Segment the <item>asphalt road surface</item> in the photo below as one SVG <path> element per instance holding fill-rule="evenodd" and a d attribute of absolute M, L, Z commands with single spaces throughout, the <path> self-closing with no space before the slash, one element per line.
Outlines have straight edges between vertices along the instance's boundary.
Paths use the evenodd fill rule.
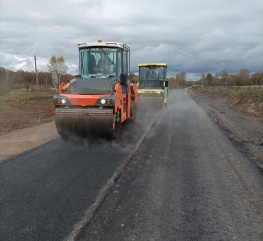
<path fill-rule="evenodd" d="M 128 123 L 123 126 L 122 135 L 119 141 L 97 140 L 74 140 L 69 143 L 64 143 L 59 139 L 4 162 L 0 167 L 0 240 L 161 240 L 230 240 L 259 241 L 263 240 L 263 177 L 257 167 L 240 152 L 211 120 L 201 107 L 196 104 L 184 89 L 170 93 L 170 107 L 162 112 L 145 108 L 138 112 L 138 121 L 135 125 Z M 119 177 L 113 181 L 113 185 L 107 192 L 103 189 L 126 161 L 130 161 Z M 94 204 L 97 209 L 91 209 Z M 102 198 L 97 197 L 101 192 Z M 103 200 L 101 204 L 98 200 Z"/>

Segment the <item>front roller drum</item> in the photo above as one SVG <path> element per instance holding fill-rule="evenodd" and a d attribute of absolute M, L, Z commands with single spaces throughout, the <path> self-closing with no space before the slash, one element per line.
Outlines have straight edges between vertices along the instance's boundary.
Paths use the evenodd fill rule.
<path fill-rule="evenodd" d="M 120 122 L 113 123 L 114 119 L 113 116 L 97 116 L 67 115 L 69 114 L 63 115 L 59 114 L 55 116 L 55 122 L 57 130 L 61 137 L 65 140 L 70 138 L 70 136 L 91 136 L 108 137 L 112 137 L 117 138 L 120 133 Z"/>

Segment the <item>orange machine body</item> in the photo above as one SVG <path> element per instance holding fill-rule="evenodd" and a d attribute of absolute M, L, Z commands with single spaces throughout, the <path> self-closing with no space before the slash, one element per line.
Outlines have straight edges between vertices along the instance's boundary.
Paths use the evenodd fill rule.
<path fill-rule="evenodd" d="M 80 74 L 75 78 L 66 84 L 62 83 L 59 87 L 59 92 L 54 98 L 54 104 L 56 108 L 55 115 L 55 121 L 58 132 L 63 138 L 67 138 L 72 134 L 81 134 L 89 135 L 99 133 L 103 135 L 111 134 L 115 138 L 119 137 L 121 124 L 130 117 L 134 122 L 136 118 L 136 107 L 138 103 L 138 94 L 136 85 L 129 80 L 129 49 L 127 45 L 119 43 L 105 43 L 100 42 L 89 44 L 79 44 L 80 56 Z"/>

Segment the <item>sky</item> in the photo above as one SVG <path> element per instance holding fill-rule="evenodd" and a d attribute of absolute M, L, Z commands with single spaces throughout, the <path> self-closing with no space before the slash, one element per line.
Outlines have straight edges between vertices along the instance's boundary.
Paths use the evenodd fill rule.
<path fill-rule="evenodd" d="M 239 73 L 240 69 L 248 69 L 250 73 L 263 72 L 263 0 L 164 0 L 160 1 L 152 0 L 54 0 L 50 1 L 28 0 L 0 0 L 0 67 L 15 71 L 19 69 L 26 71 L 35 71 L 34 56 L 36 57 L 38 71 L 48 71 L 47 65 L 52 56 L 63 56 L 68 69 L 68 74 L 78 74 L 78 51 L 77 44 L 87 42 L 95 42 L 100 39 L 106 42 L 124 42 L 131 48 L 131 73 L 138 73 L 138 63 L 151 62 L 166 62 L 168 66 L 168 76 L 173 76 L 185 70 L 187 80 L 199 80 L 202 73 L 210 73 L 215 74 L 222 70 L 226 70 L 229 74 L 234 73 Z"/>

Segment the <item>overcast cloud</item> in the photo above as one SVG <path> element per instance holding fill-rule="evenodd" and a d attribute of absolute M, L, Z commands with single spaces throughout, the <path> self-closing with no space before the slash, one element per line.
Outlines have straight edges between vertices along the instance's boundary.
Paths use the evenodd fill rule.
<path fill-rule="evenodd" d="M 27 0 L 0 0 L 0 66 L 14 71 L 21 69 L 28 71 L 34 71 L 34 55 L 37 55 L 37 63 L 39 71 L 47 71 L 47 64 L 52 55 L 63 56 L 69 69 L 68 73 L 77 74 L 78 70 L 78 54 L 77 43 L 93 42 L 97 40 L 123 42 L 131 47 L 131 72 L 136 73 L 140 62 L 167 62 L 169 75 L 173 76 L 182 71 L 187 71 L 187 79 L 199 79 L 202 72 L 215 74 L 221 70 L 226 70 L 230 73 L 238 73 L 241 68 L 247 68 L 251 73 L 263 70 L 263 0 L 164 0 L 160 1 L 152 0 L 134 0 L 130 1 L 116 0 L 55 0 L 51 1 Z"/>

